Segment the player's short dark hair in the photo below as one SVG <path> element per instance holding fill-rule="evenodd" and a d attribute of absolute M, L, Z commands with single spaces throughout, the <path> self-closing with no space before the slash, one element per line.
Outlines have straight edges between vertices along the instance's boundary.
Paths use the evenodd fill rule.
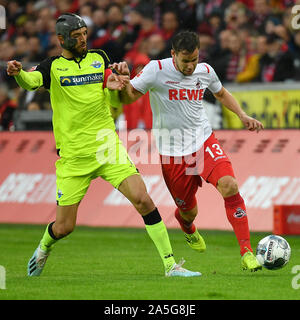
<path fill-rule="evenodd" d="M 190 31 L 183 31 L 174 36 L 172 40 L 172 49 L 177 53 L 181 51 L 186 51 L 190 53 L 192 53 L 195 49 L 200 48 L 200 43 L 198 34 L 194 32 Z"/>

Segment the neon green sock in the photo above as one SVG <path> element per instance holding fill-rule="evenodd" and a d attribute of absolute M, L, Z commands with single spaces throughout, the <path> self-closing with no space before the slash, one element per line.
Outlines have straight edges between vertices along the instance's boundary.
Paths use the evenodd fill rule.
<path fill-rule="evenodd" d="M 163 221 L 161 220 L 160 222 L 152 225 L 149 225 L 145 224 L 146 229 L 149 236 L 151 238 L 155 245 L 163 262 L 165 269 L 167 273 L 171 268 L 175 262 L 171 245 L 169 239 L 168 233 L 165 225 Z"/>
<path fill-rule="evenodd" d="M 55 243 L 59 240 L 58 239 L 54 239 L 49 233 L 49 225 L 51 224 L 48 224 L 46 228 L 45 232 L 40 243 L 41 247 L 42 250 L 46 251 L 50 251 Z"/>

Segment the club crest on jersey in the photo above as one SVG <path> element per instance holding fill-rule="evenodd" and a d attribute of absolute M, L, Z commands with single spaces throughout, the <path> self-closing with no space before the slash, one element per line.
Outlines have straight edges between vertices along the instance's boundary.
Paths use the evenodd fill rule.
<path fill-rule="evenodd" d="M 27 71 L 30 72 L 35 71 L 37 67 L 38 66 L 34 66 L 32 67 Z"/>
<path fill-rule="evenodd" d="M 196 88 L 199 89 L 201 88 L 201 82 L 199 78 L 197 78 L 196 84 Z"/>
<path fill-rule="evenodd" d="M 89 66 L 91 66 L 98 69 L 102 66 L 102 63 L 98 61 L 93 61 L 93 63 Z"/>

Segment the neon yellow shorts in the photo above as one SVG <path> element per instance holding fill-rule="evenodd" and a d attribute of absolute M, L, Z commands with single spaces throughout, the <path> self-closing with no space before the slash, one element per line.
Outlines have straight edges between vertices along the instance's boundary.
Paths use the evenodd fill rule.
<path fill-rule="evenodd" d="M 61 158 L 56 161 L 56 183 L 57 187 L 56 194 L 56 198 L 58 205 L 70 205 L 78 203 L 82 200 L 86 193 L 92 180 L 98 177 L 100 177 L 112 184 L 116 188 L 118 188 L 122 181 L 133 174 L 140 174 L 129 157 L 127 152 L 121 142 L 117 139 L 118 143 L 103 146 L 99 148 L 96 154 L 82 157 L 66 158 Z"/>

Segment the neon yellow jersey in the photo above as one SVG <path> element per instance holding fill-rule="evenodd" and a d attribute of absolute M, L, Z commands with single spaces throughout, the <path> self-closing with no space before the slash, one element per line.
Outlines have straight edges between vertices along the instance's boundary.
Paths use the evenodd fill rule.
<path fill-rule="evenodd" d="M 29 73 L 22 71 L 19 75 L 15 77 L 19 85 L 28 90 L 34 90 L 41 86 L 49 90 L 53 114 L 53 128 L 57 149 L 60 149 L 60 156 L 68 158 L 71 157 L 83 156 L 95 153 L 101 144 L 99 140 L 99 130 L 104 129 L 111 129 L 113 135 L 115 130 L 115 126 L 110 110 L 111 90 L 102 88 L 105 77 L 105 71 L 108 67 L 109 59 L 103 50 L 89 50 L 85 57 L 79 60 L 73 59 L 68 59 L 62 56 L 51 57 L 45 60 L 37 66 L 35 71 Z"/>

